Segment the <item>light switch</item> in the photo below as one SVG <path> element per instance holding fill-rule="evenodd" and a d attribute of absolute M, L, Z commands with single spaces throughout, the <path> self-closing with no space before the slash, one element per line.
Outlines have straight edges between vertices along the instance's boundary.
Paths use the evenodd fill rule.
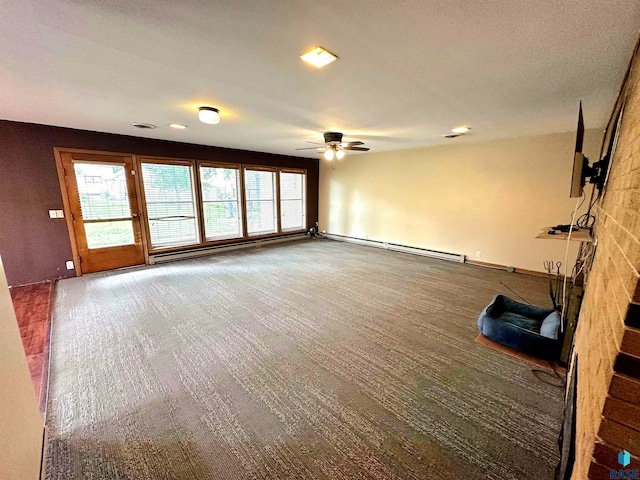
<path fill-rule="evenodd" d="M 64 211 L 62 210 L 56 210 L 56 217 L 59 218 L 64 218 Z"/>
<path fill-rule="evenodd" d="M 69 270 L 73 270 L 74 268 L 74 262 L 72 261 L 67 261 L 66 264 L 66 268 Z"/>
<path fill-rule="evenodd" d="M 55 210 L 49 210 L 49 217 L 52 218 L 57 218 L 57 211 Z"/>

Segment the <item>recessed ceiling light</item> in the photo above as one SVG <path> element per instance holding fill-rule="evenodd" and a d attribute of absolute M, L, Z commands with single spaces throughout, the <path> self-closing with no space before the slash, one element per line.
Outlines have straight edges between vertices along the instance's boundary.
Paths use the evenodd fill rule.
<path fill-rule="evenodd" d="M 454 133 L 458 134 L 462 134 L 467 133 L 470 129 L 470 127 L 466 126 L 462 126 L 454 128 L 451 131 Z"/>
<path fill-rule="evenodd" d="M 304 61 L 318 68 L 320 68 L 336 60 L 338 57 L 332 53 L 319 46 L 309 51 L 301 56 L 300 58 Z"/>
<path fill-rule="evenodd" d="M 169 127 L 177 129 L 186 129 L 187 127 L 186 125 L 175 123 L 172 123 L 168 124 Z"/>
<path fill-rule="evenodd" d="M 218 124 L 220 121 L 220 116 L 219 111 L 217 108 L 206 106 L 200 106 L 199 109 L 199 120 L 204 123 L 211 124 Z"/>
<path fill-rule="evenodd" d="M 136 122 L 132 122 L 131 125 L 137 128 L 142 129 L 155 129 L 156 127 L 156 125 L 148 123 Z"/>

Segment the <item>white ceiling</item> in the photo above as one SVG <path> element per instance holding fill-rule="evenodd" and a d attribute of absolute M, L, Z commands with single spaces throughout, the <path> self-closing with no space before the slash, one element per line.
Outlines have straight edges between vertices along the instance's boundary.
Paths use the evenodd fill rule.
<path fill-rule="evenodd" d="M 362 139 L 375 151 L 403 149 L 455 141 L 473 141 L 574 130 L 579 99 L 583 100 L 587 128 L 605 125 L 639 32 L 640 2 L 636 0 L 498 0 L 453 2 L 449 0 L 238 1 L 186 0 L 173 1 L 91 0 L 0 0 L 0 118 L 92 130 L 293 155 L 315 156 L 314 151 L 294 152 L 308 140 L 321 141 L 324 130 L 344 131 L 346 140 Z M 303 63 L 298 56 L 319 44 L 341 57 L 320 71 Z M 203 104 L 220 107 L 223 121 L 215 127 L 197 121 L 197 106 Z M 470 135 L 459 140 L 444 140 L 440 135 L 462 123 L 474 127 Z M 141 131 L 128 125 L 134 121 L 158 124 L 156 131 Z M 166 127 L 170 121 L 189 125 L 182 132 Z"/>

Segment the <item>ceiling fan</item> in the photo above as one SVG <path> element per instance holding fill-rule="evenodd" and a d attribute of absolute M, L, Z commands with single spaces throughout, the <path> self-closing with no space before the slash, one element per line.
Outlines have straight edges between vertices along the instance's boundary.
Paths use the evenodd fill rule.
<path fill-rule="evenodd" d="M 314 147 L 299 148 L 295 150 L 315 150 L 319 153 L 323 153 L 325 158 L 328 160 L 339 160 L 343 158 L 346 150 L 355 151 L 368 151 L 371 149 L 360 146 L 365 144 L 360 141 L 346 142 L 342 142 L 343 134 L 339 132 L 325 132 L 324 137 L 325 145 L 314 142 L 306 142 L 322 146 Z"/>

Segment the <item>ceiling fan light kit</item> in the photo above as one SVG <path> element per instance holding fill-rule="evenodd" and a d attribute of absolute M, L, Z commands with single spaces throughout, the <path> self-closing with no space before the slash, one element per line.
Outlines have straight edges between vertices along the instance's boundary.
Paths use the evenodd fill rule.
<path fill-rule="evenodd" d="M 295 150 L 316 150 L 316 152 L 323 154 L 326 159 L 330 161 L 335 160 L 341 160 L 345 155 L 345 151 L 369 151 L 369 148 L 363 147 L 364 143 L 360 141 L 346 142 L 342 142 L 343 134 L 340 132 L 325 132 L 324 137 L 325 145 L 318 147 L 311 147 L 299 148 Z M 312 144 L 316 142 L 308 142 Z"/>

